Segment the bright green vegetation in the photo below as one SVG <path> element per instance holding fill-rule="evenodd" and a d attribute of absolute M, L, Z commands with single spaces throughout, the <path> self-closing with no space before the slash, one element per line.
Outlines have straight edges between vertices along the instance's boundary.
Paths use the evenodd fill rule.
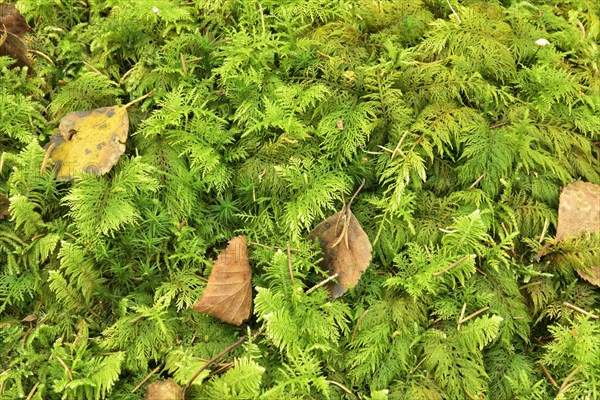
<path fill-rule="evenodd" d="M 445 0 L 257 1 L 88 0 L 80 1 L 29 0 L 17 4 L 36 33 L 31 46 L 53 61 L 37 56 L 35 77 L 9 67 L 9 57 L 0 58 L 0 192 L 10 198 L 10 216 L 0 222 L 0 399 L 46 399 L 139 399 L 146 390 L 130 391 L 158 366 L 149 382 L 170 377 L 183 386 L 206 361 L 247 333 L 252 338 L 221 360 L 233 363 L 223 374 L 217 364 L 203 372 L 187 392 L 188 399 L 266 398 L 363 399 L 600 399 L 600 320 L 565 306 L 565 301 L 600 316 L 600 290 L 579 278 L 572 266 L 600 262 L 600 234 L 554 244 L 560 188 L 578 179 L 600 185 L 600 5 L 596 0 L 510 1 L 451 1 L 455 15 Z M 72 182 L 56 182 L 49 168 L 40 176 L 47 140 L 68 112 L 126 103 L 152 91 L 154 95 L 131 107 L 127 152 L 105 176 L 82 175 Z M 357 286 L 340 298 L 329 300 L 326 288 L 304 293 L 328 275 L 318 267 L 321 251 L 304 239 L 308 231 L 339 209 L 364 177 L 366 184 L 351 208 L 373 242 L 373 262 Z M 253 271 L 254 311 L 249 323 L 237 328 L 188 309 L 201 296 L 213 260 L 231 237 L 242 234 L 259 245 L 248 248 Z M 294 285 L 290 280 L 286 247 L 291 245 Z M 539 263 L 534 257 L 548 240 L 553 243 Z M 458 326 L 464 304 L 464 316 L 489 308 Z M 549 371 L 559 387 L 553 387 L 540 364 Z M 20 321 L 33 313 L 37 320 Z"/>

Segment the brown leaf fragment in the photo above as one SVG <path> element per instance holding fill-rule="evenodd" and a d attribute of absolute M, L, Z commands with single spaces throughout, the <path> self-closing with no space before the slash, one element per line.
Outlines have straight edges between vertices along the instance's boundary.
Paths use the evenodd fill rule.
<path fill-rule="evenodd" d="M 32 32 L 25 19 L 19 12 L 14 5 L 6 3 L 0 3 L 0 56 L 8 56 L 16 60 L 15 65 L 21 67 L 28 67 L 28 75 L 35 75 L 31 60 L 29 57 L 27 45 L 20 39 L 27 33 Z"/>
<path fill-rule="evenodd" d="M 248 258 L 246 240 L 245 236 L 238 236 L 229 241 L 226 250 L 219 255 L 213 266 L 206 288 L 199 301 L 191 308 L 195 311 L 202 312 L 217 318 L 224 322 L 239 325 L 250 317 L 252 302 L 251 269 Z"/>
<path fill-rule="evenodd" d="M 338 274 L 337 283 L 330 284 L 329 288 L 332 296 L 336 298 L 345 293 L 349 286 L 356 286 L 362 274 L 369 266 L 371 259 L 372 246 L 366 234 L 358 221 L 347 205 L 342 210 L 326 219 L 314 228 L 308 235 L 308 239 L 318 238 L 325 257 L 321 264 L 323 268 L 327 268 L 331 274 Z"/>
<path fill-rule="evenodd" d="M 9 208 L 10 204 L 9 199 L 6 195 L 2 194 L 0 194 L 0 219 L 4 219 L 10 214 L 9 212 Z"/>
<path fill-rule="evenodd" d="M 27 33 L 32 32 L 31 28 L 30 28 L 22 14 L 21 14 L 13 4 L 5 3 L 0 3 L 0 27 L 4 26 L 8 32 L 9 32 L 20 37 Z"/>
<path fill-rule="evenodd" d="M 16 35 L 6 30 L 0 25 L 0 56 L 9 56 L 15 60 L 15 65 L 19 67 L 28 67 L 28 75 L 35 75 L 30 57 L 28 54 L 28 49 L 25 43 Z"/>
<path fill-rule="evenodd" d="M 53 135 L 45 148 L 50 152 L 50 158 L 57 164 L 57 180 L 71 180 L 77 172 L 90 172 L 100 175 L 107 173 L 118 161 L 125 150 L 125 141 L 127 140 L 129 123 L 126 107 L 113 107 L 105 107 L 83 112 L 71 112 L 61 119 L 58 132 Z M 53 143 L 54 147 L 50 148 Z"/>
<path fill-rule="evenodd" d="M 600 186 L 582 181 L 577 181 L 566 186 L 561 193 L 558 214 L 558 223 L 556 237 L 558 242 L 567 236 L 576 236 L 584 232 L 594 232 L 600 230 Z"/>
<path fill-rule="evenodd" d="M 179 385 L 171 379 L 166 380 L 158 381 L 152 383 L 148 385 L 146 400 L 184 400 L 184 389 Z"/>
<path fill-rule="evenodd" d="M 577 181 L 566 186 L 561 193 L 559 201 L 558 222 L 556 240 L 560 241 L 568 237 L 577 237 L 585 232 L 594 233 L 600 231 L 600 186 L 582 181 Z M 585 266 L 585 268 L 576 269 L 580 276 L 596 286 L 600 286 L 600 265 Z"/>

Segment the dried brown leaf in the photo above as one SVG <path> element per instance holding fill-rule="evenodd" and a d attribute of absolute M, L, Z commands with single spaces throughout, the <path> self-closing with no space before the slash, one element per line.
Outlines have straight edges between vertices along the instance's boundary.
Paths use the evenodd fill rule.
<path fill-rule="evenodd" d="M 13 4 L 5 3 L 0 3 L 0 29 L 4 25 L 7 31 L 11 33 L 20 37 L 27 33 L 32 31 L 22 14 L 21 14 Z"/>
<path fill-rule="evenodd" d="M 28 49 L 25 43 L 16 35 L 8 31 L 4 30 L 0 24 L 0 56 L 8 56 L 12 58 L 16 61 L 15 64 L 20 67 L 28 67 L 28 75 L 34 75 L 33 66 L 28 54 Z"/>
<path fill-rule="evenodd" d="M 250 317 L 252 302 L 251 271 L 247 251 L 246 238 L 241 235 L 230 240 L 225 251 L 220 254 L 214 264 L 205 290 L 200 300 L 193 306 L 193 310 L 208 314 L 228 323 L 239 325 Z"/>
<path fill-rule="evenodd" d="M 146 400 L 184 400 L 184 389 L 179 385 L 171 379 L 166 380 L 153 382 L 148 386 Z"/>
<path fill-rule="evenodd" d="M 5 218 L 10 214 L 9 211 L 9 206 L 10 204 L 9 199 L 6 195 L 2 194 L 0 194 L 0 219 L 4 219 Z"/>
<path fill-rule="evenodd" d="M 560 201 L 558 215 L 558 223 L 556 236 L 556 240 L 560 241 L 568 237 L 573 237 L 581 235 L 585 232 L 594 233 L 600 231 L 600 186 L 585 182 L 578 181 L 568 185 L 563 190 L 560 196 Z M 581 269 L 576 269 L 580 276 L 596 286 L 600 286 L 600 265 L 593 265 L 591 266 L 586 266 L 585 270 Z"/>
<path fill-rule="evenodd" d="M 318 238 L 324 253 L 324 258 L 321 266 L 328 269 L 331 274 L 338 274 L 337 282 L 329 286 L 331 294 L 335 298 L 340 296 L 346 292 L 349 286 L 356 286 L 362 274 L 369 266 L 371 259 L 372 245 L 357 219 L 348 207 L 344 206 L 343 210 L 326 219 L 314 228 L 308 235 L 308 239 Z"/>
<path fill-rule="evenodd" d="M 57 165 L 57 179 L 66 180 L 73 179 L 75 172 L 91 172 L 101 176 L 109 171 L 118 161 L 125 150 L 125 142 L 127 138 L 129 125 L 126 107 L 113 106 L 95 109 L 90 111 L 70 113 L 60 120 L 59 132 L 52 136 L 47 146 L 50 152 L 50 157 Z"/>
<path fill-rule="evenodd" d="M 560 200 L 558 216 L 558 223 L 556 236 L 556 240 L 560 241 L 567 236 L 577 236 L 584 232 L 594 232 L 600 230 L 600 186 L 585 182 L 578 181 L 568 185 L 563 190 L 560 196 Z"/>
<path fill-rule="evenodd" d="M 20 39 L 27 33 L 32 32 L 25 19 L 19 12 L 14 5 L 6 3 L 0 3 L 0 56 L 9 56 L 16 60 L 16 65 L 20 67 L 28 67 L 28 75 L 35 75 L 31 60 L 29 57 L 27 45 Z"/>

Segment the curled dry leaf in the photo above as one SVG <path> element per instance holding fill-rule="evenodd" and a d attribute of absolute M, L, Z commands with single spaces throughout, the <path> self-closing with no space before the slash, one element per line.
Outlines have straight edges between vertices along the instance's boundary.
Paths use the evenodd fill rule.
<path fill-rule="evenodd" d="M 166 380 L 153 382 L 148 387 L 147 393 L 146 400 L 184 400 L 184 389 L 179 385 L 171 379 Z"/>
<path fill-rule="evenodd" d="M 340 296 L 346 292 L 349 286 L 356 286 L 362 274 L 370 264 L 372 247 L 367 235 L 348 206 L 344 206 L 341 211 L 329 217 L 314 228 L 308 235 L 308 239 L 318 238 L 325 257 L 322 262 L 322 267 L 328 269 L 331 274 L 338 274 L 337 282 L 329 286 L 331 294 L 335 298 Z"/>
<path fill-rule="evenodd" d="M 246 238 L 241 235 L 230 240 L 225 251 L 220 254 L 215 262 L 205 290 L 200 300 L 193 306 L 193 310 L 208 314 L 228 323 L 239 325 L 250 317 L 252 302 L 251 271 L 247 251 Z"/>
<path fill-rule="evenodd" d="M 55 133 L 46 147 L 50 154 L 50 158 L 57 164 L 57 179 L 66 180 L 73 179 L 75 173 L 82 172 L 91 172 L 101 176 L 109 171 L 118 161 L 125 150 L 125 142 L 127 138 L 129 125 L 126 107 L 113 106 L 95 109 L 90 111 L 69 113 L 60 121 L 59 132 Z"/>
<path fill-rule="evenodd" d="M 556 236 L 556 240 L 560 241 L 568 237 L 577 236 L 585 232 L 593 233 L 600 231 L 600 186 L 585 182 L 578 181 L 568 185 L 563 190 L 560 196 L 560 201 L 558 215 L 558 223 Z M 600 265 L 587 266 L 586 270 L 578 269 L 577 271 L 580 276 L 596 286 L 600 286 Z"/>

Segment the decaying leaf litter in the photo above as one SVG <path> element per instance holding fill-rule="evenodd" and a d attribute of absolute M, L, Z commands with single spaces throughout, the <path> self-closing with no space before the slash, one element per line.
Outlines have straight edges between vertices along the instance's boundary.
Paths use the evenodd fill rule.
<path fill-rule="evenodd" d="M 24 40 L 24 36 L 32 32 L 24 17 L 20 13 L 14 5 L 6 3 L 0 3 L 0 56 L 9 56 L 15 60 L 15 67 L 28 67 L 28 75 L 35 75 L 32 63 L 28 53 L 28 47 Z"/>

